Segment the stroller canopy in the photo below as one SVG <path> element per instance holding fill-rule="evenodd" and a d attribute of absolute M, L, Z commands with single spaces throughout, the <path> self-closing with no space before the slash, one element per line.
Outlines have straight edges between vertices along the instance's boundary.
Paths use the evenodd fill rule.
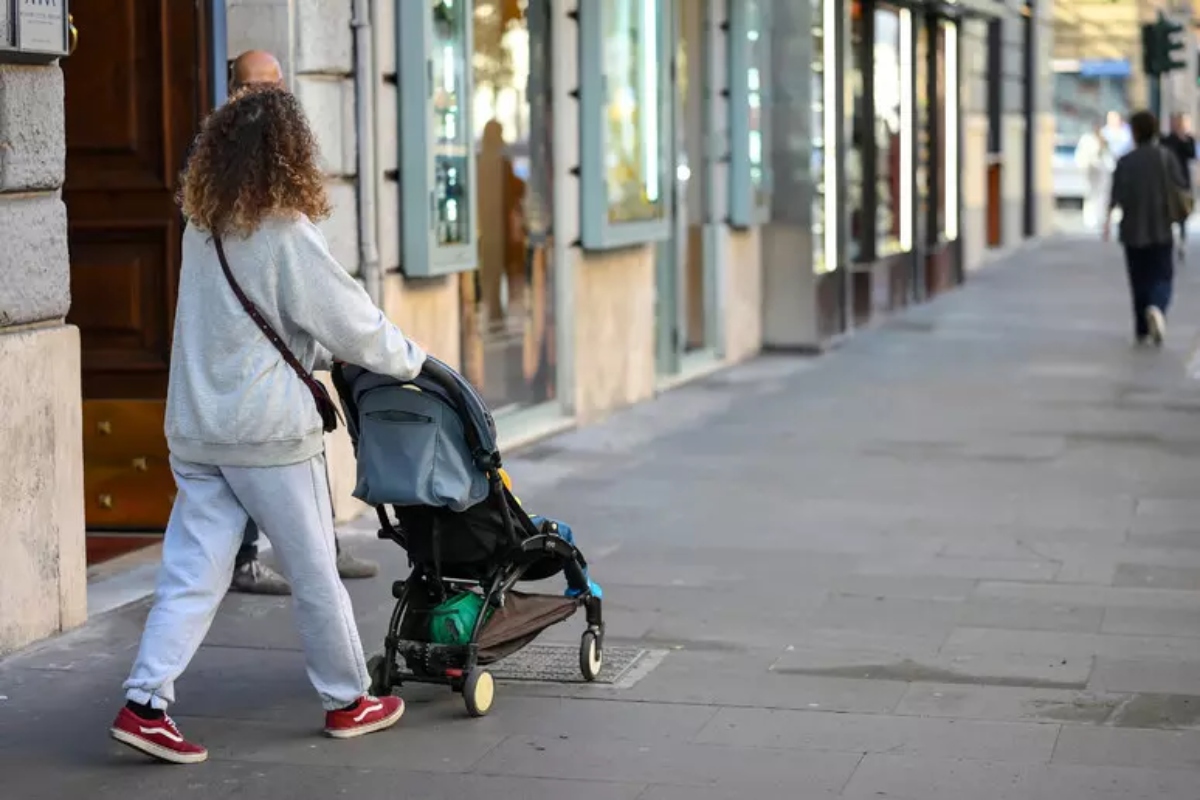
<path fill-rule="evenodd" d="M 353 496 L 371 505 L 423 505 L 463 511 L 489 496 L 488 474 L 502 466 L 494 421 L 482 398 L 464 377 L 433 357 L 428 357 L 420 375 L 407 383 L 350 365 L 336 367 L 333 375 L 357 457 L 357 481 Z"/>

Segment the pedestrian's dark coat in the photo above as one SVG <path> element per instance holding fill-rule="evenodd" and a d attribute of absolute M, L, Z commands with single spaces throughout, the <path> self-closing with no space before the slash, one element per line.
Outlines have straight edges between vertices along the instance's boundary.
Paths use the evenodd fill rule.
<path fill-rule="evenodd" d="M 1128 247 L 1143 247 L 1162 244 L 1169 244 L 1173 241 L 1172 228 L 1168 206 L 1168 186 L 1164 179 L 1166 175 L 1179 189 L 1186 189 L 1188 184 L 1176 158 L 1168 151 L 1155 143 L 1148 143 L 1139 146 L 1119 159 L 1113 174 L 1110 206 L 1120 207 L 1122 211 L 1119 233 L 1120 241 Z"/>

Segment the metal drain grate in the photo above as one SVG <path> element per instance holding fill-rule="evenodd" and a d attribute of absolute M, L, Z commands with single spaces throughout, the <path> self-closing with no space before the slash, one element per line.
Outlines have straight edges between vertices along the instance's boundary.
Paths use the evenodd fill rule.
<path fill-rule="evenodd" d="M 580 670 L 578 644 L 534 643 L 487 668 L 497 680 L 510 681 L 568 683 L 585 683 Z M 603 649 L 604 664 L 594 684 L 616 685 L 626 689 L 660 663 L 666 651 L 608 645 Z"/>

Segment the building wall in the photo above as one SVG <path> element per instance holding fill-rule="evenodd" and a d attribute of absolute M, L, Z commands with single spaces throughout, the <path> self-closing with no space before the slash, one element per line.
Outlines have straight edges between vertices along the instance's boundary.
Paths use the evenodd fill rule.
<path fill-rule="evenodd" d="M 570 322 L 557 344 L 570 357 L 559 360 L 560 397 L 568 414 L 583 423 L 653 395 L 656 389 L 655 248 L 648 246 L 606 253 L 584 251 L 575 244 L 579 236 L 578 59 L 576 11 L 578 0 L 557 0 L 554 5 L 555 221 L 555 237 L 565 244 L 556 251 L 555 280 L 560 285 L 558 319 Z M 230 57 L 254 47 L 278 54 L 288 80 L 310 116 L 326 168 L 334 215 L 322 225 L 334 253 L 348 270 L 358 275 L 356 147 L 364 145 L 354 129 L 353 47 L 350 0 L 228 0 Z M 380 265 L 384 273 L 382 308 L 403 330 L 431 352 L 455 367 L 461 360 L 459 277 L 412 280 L 400 273 L 402 247 L 395 10 L 391 1 L 373 4 L 372 132 L 375 174 L 370 176 L 375 202 Z M 729 295 L 718 299 L 730 317 L 720 329 L 728 334 L 720 346 L 732 361 L 754 355 L 761 345 L 762 288 L 759 234 L 753 231 L 718 238 L 717 267 Z M 362 509 L 352 498 L 352 452 L 344 432 L 329 437 L 329 459 L 338 518 L 347 518 Z"/>
<path fill-rule="evenodd" d="M 963 137 L 962 160 L 963 178 L 960 184 L 962 195 L 962 234 L 964 269 L 970 271 L 981 266 L 987 247 L 987 175 L 989 160 L 988 73 L 988 22 L 981 19 L 968 19 L 962 23 L 960 48 L 961 90 L 961 105 L 963 112 Z"/>
<path fill-rule="evenodd" d="M 575 362 L 574 413 L 580 423 L 594 421 L 611 411 L 652 397 L 656 386 L 654 298 L 655 294 L 654 247 L 643 246 L 601 253 L 586 253 L 573 247 L 570 258 L 575 277 Z"/>
<path fill-rule="evenodd" d="M 1054 51 L 1054 4 L 1047 2 L 1038 2 L 1035 9 L 1035 75 L 1031 78 L 1035 87 L 1034 125 L 1035 129 L 1034 183 L 1035 193 L 1034 234 L 1039 236 L 1051 233 L 1053 229 L 1055 202 L 1053 182 L 1053 154 L 1056 128 L 1054 119 L 1053 74 L 1051 68 L 1051 56 Z"/>
<path fill-rule="evenodd" d="M 730 231 L 724 239 L 722 255 L 725 273 L 723 299 L 724 308 L 723 347 L 725 359 L 738 361 L 754 356 L 761 350 L 763 341 L 763 313 L 764 303 L 762 257 L 762 228 L 756 227 L 746 231 Z"/>
<path fill-rule="evenodd" d="M 775 4 L 771 39 L 772 71 L 775 81 L 770 160 L 776 180 L 772 200 L 771 220 L 761 231 L 763 341 L 766 346 L 791 349 L 818 347 L 820 340 L 813 255 L 814 245 L 812 202 L 816 189 L 812 167 L 812 142 L 823 134 L 813 129 L 813 87 L 811 64 L 815 56 L 813 28 L 822 24 L 810 3 Z M 826 42 L 834 42 L 830 32 Z"/>
<path fill-rule="evenodd" d="M 0 369 L 7 378 L 0 381 L 0 407 L 5 408 L 5 424 L 0 427 L 0 450 L 5 460 L 0 480 L 0 655 L 82 622 L 86 617 L 86 586 L 79 338 L 77 329 L 63 323 L 71 300 L 65 210 L 60 194 L 65 172 L 65 131 L 62 72 L 58 66 L 0 66 L 0 193 Z"/>
<path fill-rule="evenodd" d="M 963 201 L 964 259 L 967 270 L 976 269 L 986 261 L 988 212 L 988 165 L 1000 163 L 1001 205 L 1001 247 L 1010 247 L 1025 240 L 1026 160 L 1026 121 L 1024 92 L 1027 81 L 1024 57 L 1026 22 L 1015 14 L 1000 21 L 999 93 L 1001 119 L 998 151 L 990 140 L 989 94 L 993 89 L 989 67 L 988 21 L 967 19 L 962 27 L 963 109 Z M 1033 168 L 1034 236 L 1050 232 L 1053 215 L 1052 160 L 1054 133 L 1051 63 L 1053 7 L 1044 1 L 1036 11 L 1034 74 L 1027 77 L 1034 85 L 1033 142 Z"/>
<path fill-rule="evenodd" d="M 987 246 L 987 173 L 989 161 L 988 144 L 989 123 L 986 114 L 972 113 L 964 114 L 963 127 L 963 178 L 961 185 L 963 208 L 962 231 L 964 268 L 968 271 L 976 269 L 983 264 Z"/>

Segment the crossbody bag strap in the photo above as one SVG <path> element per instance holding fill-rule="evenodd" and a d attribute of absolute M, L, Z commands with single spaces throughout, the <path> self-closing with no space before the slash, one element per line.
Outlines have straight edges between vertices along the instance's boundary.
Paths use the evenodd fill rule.
<path fill-rule="evenodd" d="M 283 358 L 316 397 L 324 395 L 324 390 L 308 370 L 302 365 L 276 332 L 264 318 L 256 306 L 246 295 L 234 277 L 228 263 L 220 236 L 214 235 L 213 240 L 223 272 L 227 281 L 246 313 L 278 351 Z"/>

